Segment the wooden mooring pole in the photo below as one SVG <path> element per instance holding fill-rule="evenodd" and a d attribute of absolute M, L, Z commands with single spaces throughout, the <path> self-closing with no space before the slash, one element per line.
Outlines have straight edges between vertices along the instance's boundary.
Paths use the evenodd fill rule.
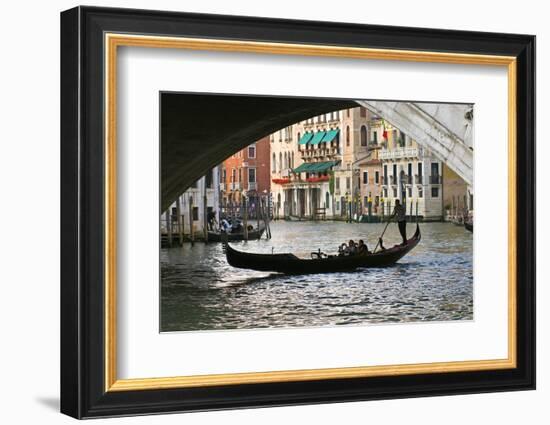
<path fill-rule="evenodd" d="M 177 221 L 178 229 L 179 245 L 182 246 L 183 244 L 183 217 L 181 213 L 181 200 L 179 196 L 177 199 L 176 205 L 177 213 Z"/>
<path fill-rule="evenodd" d="M 193 216 L 193 198 L 191 195 L 189 198 L 189 216 L 190 234 L 190 238 L 192 246 L 194 245 L 194 235 Z"/>
<path fill-rule="evenodd" d="M 203 197 L 203 232 L 204 242 L 208 244 L 208 224 L 207 203 L 207 198 L 206 193 Z"/>
<path fill-rule="evenodd" d="M 169 247 L 172 247 L 172 242 L 173 242 L 172 238 L 172 234 L 171 215 L 171 207 L 169 207 L 165 214 L 166 219 L 167 237 L 167 242 Z"/>
<path fill-rule="evenodd" d="M 248 241 L 248 206 L 246 197 L 243 194 L 242 196 L 243 214 L 243 237 L 245 241 Z"/>

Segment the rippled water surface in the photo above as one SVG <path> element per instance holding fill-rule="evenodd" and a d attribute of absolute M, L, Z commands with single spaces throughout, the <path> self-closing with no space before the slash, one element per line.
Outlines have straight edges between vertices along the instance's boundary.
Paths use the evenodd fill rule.
<path fill-rule="evenodd" d="M 292 276 L 235 269 L 227 264 L 220 244 L 185 244 L 182 248 L 162 249 L 161 254 L 161 331 L 174 331 L 344 325 L 366 323 L 465 320 L 473 319 L 472 235 L 462 227 L 447 223 L 421 223 L 422 240 L 417 247 L 394 266 L 387 268 L 365 269 L 354 272 Z M 267 240 L 233 243 L 238 250 L 257 252 L 290 252 L 306 257 L 319 248 L 327 252 L 336 250 L 337 245 L 351 238 L 365 240 L 371 249 L 383 228 L 384 224 L 352 224 L 337 222 L 288 222 L 280 221 L 271 224 L 273 239 Z M 387 249 L 400 241 L 396 224 L 392 224 L 383 239 Z M 407 224 L 408 237 L 414 232 L 414 225 Z"/>

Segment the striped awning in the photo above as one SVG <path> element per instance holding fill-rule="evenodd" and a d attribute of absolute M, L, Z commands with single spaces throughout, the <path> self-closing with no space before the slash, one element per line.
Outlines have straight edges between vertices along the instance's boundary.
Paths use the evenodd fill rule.
<path fill-rule="evenodd" d="M 320 144 L 324 137 L 325 137 L 326 133 L 325 131 L 320 131 L 316 133 L 315 134 L 309 143 L 311 144 L 309 145 L 315 145 Z"/>
<path fill-rule="evenodd" d="M 300 145 L 304 145 L 308 143 L 313 136 L 313 132 L 307 132 L 301 137 L 298 143 Z"/>
<path fill-rule="evenodd" d="M 330 142 L 338 135 L 339 131 L 339 129 L 333 129 L 335 130 L 331 130 L 327 131 L 322 141 L 323 142 Z"/>

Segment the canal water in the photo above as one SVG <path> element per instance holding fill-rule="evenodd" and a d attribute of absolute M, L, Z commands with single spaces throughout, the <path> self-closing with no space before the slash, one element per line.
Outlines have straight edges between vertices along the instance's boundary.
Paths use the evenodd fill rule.
<path fill-rule="evenodd" d="M 473 249 L 472 234 L 462 227 L 447 223 L 421 223 L 422 240 L 416 248 L 392 267 L 360 270 L 354 272 L 292 276 L 236 269 L 227 264 L 220 244 L 186 244 L 182 247 L 161 250 L 161 331 L 189 331 L 206 330 L 328 326 L 374 323 L 473 320 Z M 257 252 L 291 252 L 307 258 L 312 251 L 336 252 L 338 244 L 351 239 L 363 239 L 372 250 L 385 224 L 376 222 L 370 224 L 334 222 L 292 222 L 279 221 L 271 223 L 273 239 L 233 243 L 238 250 Z M 400 241 L 397 224 L 390 224 L 384 238 L 384 244 L 387 249 Z M 414 232 L 415 224 L 407 223 L 407 232 L 410 237 Z"/>

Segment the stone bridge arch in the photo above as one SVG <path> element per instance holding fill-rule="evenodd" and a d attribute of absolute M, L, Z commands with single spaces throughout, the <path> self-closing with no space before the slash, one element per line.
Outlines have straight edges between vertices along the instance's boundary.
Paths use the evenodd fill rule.
<path fill-rule="evenodd" d="M 298 97 L 282 97 L 162 93 L 161 101 L 161 212 L 165 210 L 175 199 L 210 169 L 232 154 L 254 142 L 282 128 L 314 116 L 333 111 L 361 106 L 366 107 L 412 137 L 421 145 L 426 146 L 470 185 L 473 181 L 473 153 L 471 120 L 467 118 L 472 106 L 464 105 L 432 104 L 401 102 L 350 100 Z"/>

